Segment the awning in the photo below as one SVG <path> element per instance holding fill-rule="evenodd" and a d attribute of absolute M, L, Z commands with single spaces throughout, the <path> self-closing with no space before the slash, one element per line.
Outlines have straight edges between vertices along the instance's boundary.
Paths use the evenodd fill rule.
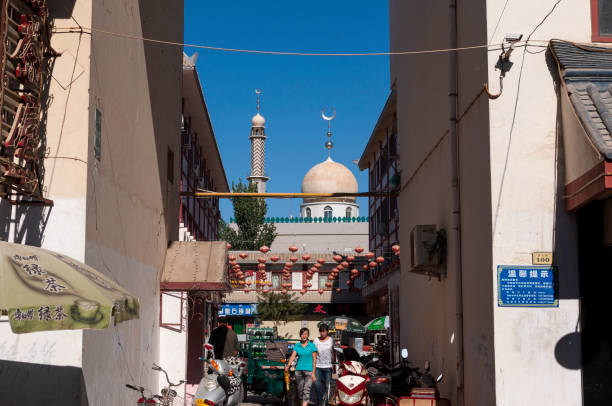
<path fill-rule="evenodd" d="M 594 200 L 606 199 L 612 196 L 612 48 L 589 44 L 579 44 L 558 40 L 551 40 L 550 48 L 556 60 L 561 80 L 560 93 L 561 126 L 563 133 L 563 148 L 565 155 L 565 200 L 567 210 L 575 210 Z"/>
<path fill-rule="evenodd" d="M 166 253 L 166 257 L 159 287 L 163 290 L 182 290 L 186 291 L 195 290 L 224 291 L 230 289 L 227 277 L 227 243 L 218 241 L 188 241 L 178 242 L 171 243 Z"/>

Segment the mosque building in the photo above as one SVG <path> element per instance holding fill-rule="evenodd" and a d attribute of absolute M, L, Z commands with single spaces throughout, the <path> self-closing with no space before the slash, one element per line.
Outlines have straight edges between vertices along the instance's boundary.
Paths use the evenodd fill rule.
<path fill-rule="evenodd" d="M 265 221 L 274 223 L 278 234 L 266 256 L 270 258 L 276 255 L 280 260 L 276 263 L 268 263 L 263 290 L 255 274 L 246 277 L 244 286 L 233 283 L 233 292 L 226 294 L 218 315 L 228 316 L 239 337 L 245 338 L 246 327 L 257 320 L 256 308 L 257 292 L 283 290 L 296 294 L 301 302 L 311 304 L 303 320 L 290 322 L 279 327 L 279 335 L 296 338 L 300 327 L 307 326 L 315 332 L 317 322 L 325 317 L 344 314 L 358 319 L 365 316 L 365 306 L 360 292 L 364 282 L 362 276 L 349 283 L 349 271 L 340 272 L 337 278 L 329 280 L 329 276 L 337 264 L 333 256 L 358 256 L 354 248 L 369 246 L 368 227 L 368 218 L 360 215 L 359 206 L 355 196 L 345 197 L 309 197 L 302 200 L 299 217 L 268 217 Z M 328 124 L 326 148 L 330 154 L 326 160 L 315 165 L 305 174 L 301 186 L 301 192 L 316 194 L 341 193 L 357 193 L 359 184 L 350 169 L 331 158 L 332 141 L 331 122 L 335 116 L 335 112 L 331 118 L 321 114 Z M 266 192 L 266 182 L 271 178 L 265 173 L 265 120 L 260 111 L 259 94 L 258 90 L 257 114 L 252 118 L 250 132 L 251 152 L 249 181 L 256 184 L 258 192 Z M 256 269 L 258 260 L 262 255 L 259 251 L 230 251 L 243 270 Z M 283 281 L 282 276 L 283 264 L 293 256 L 299 258 L 292 269 L 290 281 Z M 306 274 L 318 259 L 326 261 L 307 282 Z M 263 319 L 263 325 L 271 324 Z M 298 252 L 289 252 L 290 247 Z"/>

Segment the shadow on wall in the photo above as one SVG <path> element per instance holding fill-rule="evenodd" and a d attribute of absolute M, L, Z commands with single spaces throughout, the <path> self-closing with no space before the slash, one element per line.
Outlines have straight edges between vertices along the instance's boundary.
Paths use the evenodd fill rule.
<path fill-rule="evenodd" d="M 88 402 L 83 379 L 82 369 L 77 367 L 47 365 L 0 360 L 0 398 L 3 406 L 42 405 L 87 406 Z"/>
<path fill-rule="evenodd" d="M 53 207 L 39 206 L 13 206 L 5 200 L 0 200 L 0 239 L 17 243 L 36 246 L 41 246 L 45 229 Z"/>

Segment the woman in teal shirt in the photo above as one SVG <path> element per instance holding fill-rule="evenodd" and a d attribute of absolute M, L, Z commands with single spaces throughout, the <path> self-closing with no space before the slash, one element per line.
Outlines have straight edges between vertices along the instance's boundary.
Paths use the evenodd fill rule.
<path fill-rule="evenodd" d="M 297 363 L 295 372 L 298 395 L 302 402 L 302 406 L 308 406 L 308 402 L 310 397 L 310 391 L 312 383 L 316 381 L 315 368 L 316 368 L 317 350 L 315 345 L 309 341 L 309 332 L 308 328 L 303 328 L 299 331 L 301 342 L 294 345 L 294 349 L 284 369 L 287 370 L 297 356 Z"/>

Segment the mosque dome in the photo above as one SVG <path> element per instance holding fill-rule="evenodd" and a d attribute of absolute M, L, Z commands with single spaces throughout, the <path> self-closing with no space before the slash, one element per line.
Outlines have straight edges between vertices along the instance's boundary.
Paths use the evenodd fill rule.
<path fill-rule="evenodd" d="M 263 127 L 265 124 L 265 120 L 263 116 L 258 113 L 252 118 L 252 126 L 257 127 Z"/>
<path fill-rule="evenodd" d="M 309 170 L 302 181 L 302 193 L 358 193 L 358 184 L 354 175 L 347 167 L 328 158 L 327 160 L 316 165 Z M 347 197 L 343 198 L 305 198 L 303 202 L 329 201 L 356 202 L 356 197 Z"/>

